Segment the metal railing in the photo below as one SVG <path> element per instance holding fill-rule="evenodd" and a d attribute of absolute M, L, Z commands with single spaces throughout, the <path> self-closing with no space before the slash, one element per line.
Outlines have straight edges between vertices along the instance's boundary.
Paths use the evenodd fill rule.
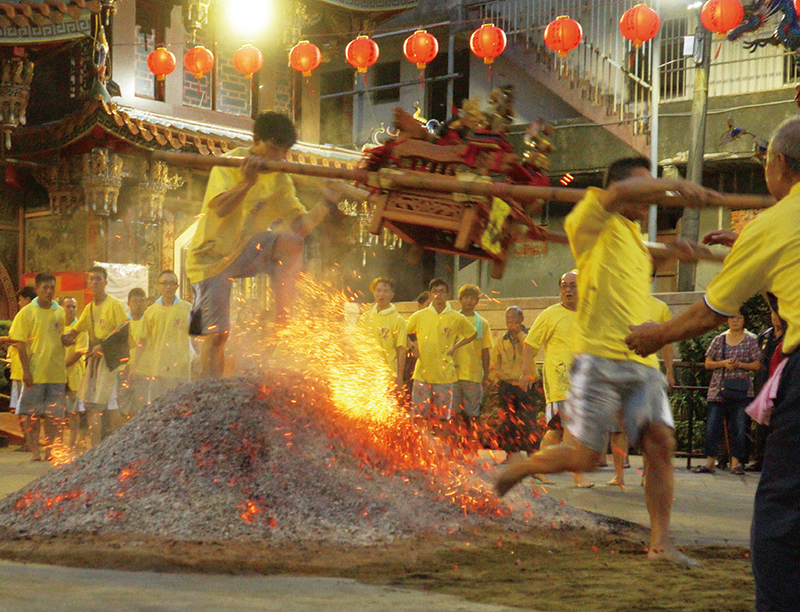
<path fill-rule="evenodd" d="M 530 59 L 552 71 L 554 78 L 568 80 L 571 86 L 579 90 L 582 97 L 597 106 L 604 106 L 611 122 L 630 125 L 634 134 L 649 133 L 649 127 L 652 41 L 637 51 L 620 35 L 617 24 L 621 15 L 634 4 L 633 0 L 603 0 L 599 2 L 584 2 L 576 0 L 494 0 L 468 4 L 471 15 L 485 22 L 493 22 L 506 32 L 510 44 L 521 45 L 531 52 Z M 767 45 L 750 53 L 744 46 L 744 41 L 769 35 L 777 24 L 779 15 L 768 20 L 759 31 L 748 34 L 737 41 L 717 40 L 713 42 L 709 89 L 710 97 L 763 92 L 793 87 L 800 79 L 800 59 L 782 46 Z M 684 6 L 661 7 L 662 26 L 656 58 L 660 66 L 660 98 L 662 102 L 692 99 L 695 61 L 684 55 L 684 37 L 693 34 L 693 21 Z M 559 58 L 543 44 L 543 36 L 546 26 L 559 15 L 567 15 L 581 23 L 584 40 L 565 58 Z"/>
<path fill-rule="evenodd" d="M 620 35 L 616 27 L 620 17 L 632 4 L 627 0 L 611 0 L 600 3 L 587 3 L 574 0 L 496 0 L 491 2 L 470 4 L 470 8 L 485 22 L 491 21 L 504 30 L 511 44 L 523 45 L 531 52 L 531 61 L 539 63 L 552 72 L 555 78 L 569 81 L 571 87 L 578 89 L 582 98 L 599 107 L 604 107 L 610 121 L 629 125 L 635 134 L 649 133 L 650 67 L 651 42 L 646 43 L 637 51 Z M 554 52 L 546 48 L 543 41 L 544 30 L 551 21 L 561 15 L 567 15 L 580 22 L 583 32 L 583 39 L 580 45 L 564 58 L 558 58 Z"/>

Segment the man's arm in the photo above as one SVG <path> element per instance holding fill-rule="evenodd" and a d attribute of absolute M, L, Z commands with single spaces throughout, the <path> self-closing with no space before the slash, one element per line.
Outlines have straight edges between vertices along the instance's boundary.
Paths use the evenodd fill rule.
<path fill-rule="evenodd" d="M 78 350 L 69 356 L 66 360 L 65 366 L 68 368 L 76 363 L 85 355 L 85 351 Z"/>
<path fill-rule="evenodd" d="M 524 391 L 528 391 L 532 383 L 536 381 L 536 376 L 531 366 L 536 353 L 538 349 L 529 344 L 524 343 L 522 357 L 522 373 L 519 382 L 520 388 Z"/>
<path fill-rule="evenodd" d="M 491 357 L 489 348 L 483 348 L 481 351 L 481 362 L 483 370 L 483 376 L 482 383 L 485 387 L 489 383 L 490 367 Z"/>
<path fill-rule="evenodd" d="M 459 341 L 452 347 L 448 353 L 449 356 L 453 355 L 456 350 L 474 341 L 477 337 L 477 330 L 472 335 Z"/>
<path fill-rule="evenodd" d="M 15 343 L 23 372 L 23 383 L 25 387 L 33 387 L 33 378 L 32 373 L 30 370 L 30 366 L 26 342 L 22 341 L 18 341 Z"/>
<path fill-rule="evenodd" d="M 676 383 L 673 364 L 674 362 L 674 350 L 672 344 L 668 343 L 663 346 L 661 350 L 662 359 L 663 359 L 665 367 L 665 375 L 670 386 L 670 387 L 674 387 Z"/>
<path fill-rule="evenodd" d="M 396 381 L 399 388 L 403 383 L 403 376 L 405 368 L 406 356 L 407 352 L 405 346 L 396 346 L 397 364 Z"/>
<path fill-rule="evenodd" d="M 717 313 L 707 306 L 704 300 L 697 302 L 681 314 L 668 322 L 661 324 L 649 322 L 636 326 L 630 326 L 631 332 L 625 340 L 629 348 L 641 356 L 646 356 L 655 352 L 667 344 L 697 336 L 722 324 L 728 317 Z"/>
<path fill-rule="evenodd" d="M 649 205 L 677 193 L 684 201 L 685 205 L 701 207 L 711 205 L 722 197 L 716 192 L 705 188 L 692 182 L 681 179 L 660 179 L 640 177 L 636 177 L 612 183 L 601 200 L 603 207 L 610 212 L 616 212 L 625 205 L 636 204 Z"/>
<path fill-rule="evenodd" d="M 241 170 L 244 176 L 243 180 L 227 191 L 220 193 L 209 201 L 208 205 L 208 209 L 215 212 L 220 218 L 224 217 L 230 214 L 237 206 L 241 204 L 244 198 L 257 181 L 258 175 L 258 168 L 261 162 L 261 158 L 257 156 L 250 156 L 245 159 L 241 166 Z"/>

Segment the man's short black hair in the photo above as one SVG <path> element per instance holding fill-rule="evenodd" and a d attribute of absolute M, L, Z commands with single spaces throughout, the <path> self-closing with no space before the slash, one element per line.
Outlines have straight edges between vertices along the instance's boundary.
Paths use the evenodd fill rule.
<path fill-rule="evenodd" d="M 651 171 L 651 164 L 649 159 L 640 156 L 634 157 L 624 158 L 617 160 L 608 166 L 604 178 L 603 187 L 606 188 L 613 183 L 630 178 L 633 170 L 637 168 L 641 168 Z"/>
<path fill-rule="evenodd" d="M 55 277 L 51 274 L 47 272 L 42 272 L 36 275 L 35 282 L 36 287 L 47 282 L 51 282 L 55 283 L 56 281 Z"/>
<path fill-rule="evenodd" d="M 128 301 L 135 297 L 140 297 L 146 299 L 147 296 L 145 291 L 142 288 L 136 287 L 130 290 L 128 294 Z"/>
<path fill-rule="evenodd" d="M 271 111 L 266 111 L 259 114 L 255 121 L 253 130 L 255 138 L 260 141 L 269 141 L 282 148 L 290 148 L 297 142 L 297 133 L 293 122 L 287 115 Z"/>
<path fill-rule="evenodd" d="M 449 293 L 450 287 L 448 283 L 444 279 L 440 278 L 435 278 L 430 281 L 428 289 L 431 293 L 435 287 L 440 286 L 444 286 Z"/>
<path fill-rule="evenodd" d="M 34 287 L 28 286 L 24 286 L 18 293 L 18 297 L 22 297 L 31 300 L 37 298 L 37 294 Z"/>
<path fill-rule="evenodd" d="M 95 273 L 100 274 L 104 280 L 108 280 L 108 274 L 106 269 L 101 266 L 93 266 L 88 269 L 87 274 Z"/>

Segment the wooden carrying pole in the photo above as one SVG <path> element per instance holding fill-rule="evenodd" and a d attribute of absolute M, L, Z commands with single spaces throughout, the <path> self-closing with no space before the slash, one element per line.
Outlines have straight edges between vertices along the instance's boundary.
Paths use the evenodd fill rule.
<path fill-rule="evenodd" d="M 389 190 L 402 189 L 469 194 L 521 201 L 543 200 L 548 201 L 578 202 L 585 196 L 585 190 L 579 189 L 517 185 L 501 182 L 473 182 L 450 177 L 391 169 L 376 171 L 304 164 L 292 162 L 263 160 L 259 169 L 264 172 L 280 172 L 357 182 L 370 187 Z M 162 151 L 153 151 L 151 159 L 176 165 L 204 169 L 220 166 L 239 167 L 245 158 L 205 156 L 200 154 Z M 721 201 L 714 205 L 729 209 L 759 209 L 771 207 L 776 201 L 770 197 L 749 195 L 721 194 Z M 677 207 L 692 206 L 678 195 L 659 198 L 645 205 L 656 204 L 660 206 Z"/>

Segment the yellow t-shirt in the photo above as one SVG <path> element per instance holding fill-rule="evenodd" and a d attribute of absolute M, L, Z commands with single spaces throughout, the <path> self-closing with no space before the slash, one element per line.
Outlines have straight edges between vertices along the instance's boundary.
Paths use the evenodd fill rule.
<path fill-rule="evenodd" d="M 65 310 L 54 301 L 48 309 L 39 307 L 37 298 L 21 309 L 14 319 L 8 336 L 15 341 L 26 342 L 29 365 L 34 384 L 62 384 L 66 382 L 65 348 L 61 340 L 65 326 Z"/>
<path fill-rule="evenodd" d="M 644 323 L 652 318 L 650 287 L 652 264 L 650 255 L 642 239 L 639 225 L 617 213 L 610 213 L 603 208 L 600 200 L 606 193 L 601 189 L 589 188 L 586 195 L 567 216 L 564 225 L 579 272 L 577 280 L 580 300 L 573 330 L 573 354 L 588 354 L 610 359 L 637 362 L 653 367 L 658 367 L 657 358 L 652 355 L 643 359 L 628 348 L 623 339 L 630 333 L 629 326 Z"/>
<path fill-rule="evenodd" d="M 139 320 L 129 319 L 129 339 L 130 357 L 128 362 L 120 368 L 127 371 L 129 375 L 135 374 L 139 374 L 137 369 L 139 360 L 141 355 L 142 349 L 139 345 L 141 338 L 141 332 L 143 316 Z"/>
<path fill-rule="evenodd" d="M 479 336 L 471 343 L 458 349 L 454 354 L 457 379 L 477 383 L 482 383 L 484 374 L 482 360 L 482 349 L 493 349 L 493 343 L 491 329 L 487 320 L 477 313 L 472 316 L 465 316 L 477 331 L 480 325 Z M 459 340 L 467 336 L 459 336 Z"/>
<path fill-rule="evenodd" d="M 85 370 L 85 360 L 81 358 L 74 363 L 66 368 L 67 380 L 70 390 L 77 392 L 80 388 Z M 88 334 L 84 332 L 78 334 L 76 341 L 72 346 L 65 347 L 65 361 L 77 352 L 81 352 L 85 354 L 88 350 Z M 65 333 L 71 331 L 78 320 L 77 316 L 70 324 L 65 327 Z"/>
<path fill-rule="evenodd" d="M 413 313 L 409 319 L 407 329 L 408 334 L 417 333 L 419 356 L 414 372 L 414 380 L 430 384 L 449 384 L 457 380 L 453 356 L 448 353 L 459 337 L 468 337 L 475 333 L 475 329 L 464 316 L 454 310 L 447 304 L 440 314 L 431 306 Z"/>
<path fill-rule="evenodd" d="M 669 307 L 666 303 L 659 299 L 651 296 L 653 312 L 651 320 L 659 324 L 668 322 L 672 317 Z"/>
<path fill-rule="evenodd" d="M 103 302 L 98 307 L 92 299 L 85 307 L 73 329 L 88 334 L 90 341 L 93 339 L 97 341 L 104 339 L 129 320 L 122 302 L 108 294 Z M 91 333 L 92 320 L 94 320 L 94 326 Z"/>
<path fill-rule="evenodd" d="M 800 183 L 794 185 L 789 194 L 772 207 L 763 211 L 746 225 L 724 262 L 722 270 L 709 286 L 705 298 L 707 305 L 719 314 L 730 316 L 736 313 L 743 302 L 760 291 L 769 291 L 777 297 L 780 317 L 787 323 L 783 349 L 784 353 L 792 353 L 800 344 L 800 238 Z"/>
<path fill-rule="evenodd" d="M 509 331 L 504 334 L 495 345 L 492 357 L 492 368 L 494 380 L 503 381 L 514 384 L 517 384 L 522 374 L 522 367 L 523 345 L 528 330 L 523 327 L 516 335 L 513 343 Z M 534 362 L 532 360 L 530 371 L 536 377 L 536 370 Z"/>
<path fill-rule="evenodd" d="M 178 299 L 171 307 L 158 302 L 149 307 L 143 316 L 139 336 L 144 344 L 137 362 L 137 374 L 155 378 L 183 379 L 189 380 L 191 372 L 191 358 L 190 341 L 188 332 L 191 303 Z"/>
<path fill-rule="evenodd" d="M 365 330 L 376 343 L 392 372 L 397 374 L 397 347 L 405 348 L 406 342 L 406 330 L 407 324 L 404 318 L 397 311 L 396 307 L 393 303 L 388 309 L 377 312 L 377 305 L 364 312 L 358 320 L 358 325 Z"/>
<path fill-rule="evenodd" d="M 545 353 L 543 379 L 545 397 L 547 403 L 566 400 L 569 389 L 569 372 L 572 365 L 572 354 L 571 329 L 577 313 L 566 308 L 560 303 L 551 306 L 541 312 L 535 321 L 525 340 L 525 344 L 530 345 L 536 353 L 543 346 Z"/>
<path fill-rule="evenodd" d="M 217 166 L 211 171 L 201 211 L 199 225 L 189 245 L 187 261 L 187 273 L 192 283 L 200 282 L 223 272 L 236 258 L 255 234 L 266 231 L 281 222 L 277 229 L 285 229 L 285 225 L 307 212 L 296 196 L 294 184 L 288 174 L 279 173 L 259 174 L 256 184 L 249 190 L 240 204 L 227 216 L 221 217 L 208 207 L 209 202 L 217 196 L 230 190 L 243 180 L 243 172 L 238 168 Z M 250 155 L 249 149 L 241 147 L 230 151 L 224 157 L 246 157 Z M 260 210 L 254 212 L 254 206 L 265 203 Z"/>

